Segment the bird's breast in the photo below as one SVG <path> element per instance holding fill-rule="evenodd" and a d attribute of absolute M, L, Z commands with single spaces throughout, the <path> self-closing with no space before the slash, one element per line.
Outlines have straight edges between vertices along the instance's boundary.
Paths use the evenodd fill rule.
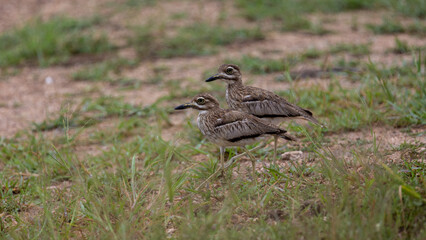
<path fill-rule="evenodd" d="M 229 107 L 234 110 L 244 111 L 242 103 L 242 96 L 237 89 L 227 88 L 226 93 L 226 100 Z"/>
<path fill-rule="evenodd" d="M 197 123 L 198 127 L 204 136 L 205 135 L 209 135 L 209 131 L 210 133 L 214 127 L 213 124 L 213 123 L 209 117 L 209 115 L 207 111 L 200 111 L 200 112 L 197 119 Z"/>

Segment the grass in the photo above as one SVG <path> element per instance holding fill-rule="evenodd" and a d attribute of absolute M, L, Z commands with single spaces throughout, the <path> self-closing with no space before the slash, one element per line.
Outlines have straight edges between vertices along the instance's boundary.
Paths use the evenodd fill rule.
<path fill-rule="evenodd" d="M 212 53 L 215 51 L 214 46 L 223 46 L 235 43 L 242 43 L 252 41 L 261 40 L 265 37 L 258 28 L 252 29 L 235 29 L 216 26 L 211 26 L 204 24 L 194 24 L 194 25 L 182 28 L 175 37 L 166 39 L 164 49 L 158 54 L 163 57 L 188 56 L 204 55 Z"/>
<path fill-rule="evenodd" d="M 101 54 L 112 50 L 113 46 L 105 35 L 101 35 L 92 33 L 92 27 L 99 23 L 99 19 L 97 18 L 79 20 L 62 17 L 57 17 L 46 21 L 38 19 L 19 28 L 5 33 L 0 36 L 0 50 L 2 53 L 0 56 L 0 67 L 15 66 L 25 64 L 36 64 L 43 67 L 55 64 L 65 63 L 73 56 L 84 54 Z"/>
<path fill-rule="evenodd" d="M 386 19 L 383 19 L 381 24 L 376 24 L 378 25 L 372 24 L 368 24 L 367 27 L 368 28 L 373 32 L 376 34 L 390 34 L 403 33 L 405 32 L 405 28 L 404 27 L 400 22 L 393 20 L 389 18 L 384 18 Z"/>
<path fill-rule="evenodd" d="M 425 48 L 426 50 L 426 46 L 410 46 L 407 42 L 396 37 L 395 40 L 395 45 L 391 50 L 390 48 L 390 52 L 397 54 L 407 54 L 412 53 L 416 54 L 417 53 L 421 53 Z"/>
<path fill-rule="evenodd" d="M 330 48 L 328 51 L 329 54 L 333 54 L 345 52 L 350 54 L 354 56 L 359 56 L 368 55 L 371 53 L 370 46 L 371 48 L 371 44 L 352 44 L 340 43 L 342 44 L 337 44 Z"/>
<path fill-rule="evenodd" d="M 243 71 L 248 71 L 253 74 L 266 74 L 280 72 L 285 72 L 291 70 L 291 68 L 299 63 L 307 61 L 313 59 L 318 59 L 323 56 L 328 54 L 333 55 L 344 53 L 357 57 L 368 55 L 371 53 L 371 44 L 368 43 L 364 44 L 353 44 L 339 43 L 341 44 L 336 44 L 328 49 L 322 50 L 314 48 L 309 48 L 305 51 L 299 54 L 288 55 L 285 59 L 272 59 L 264 58 L 248 55 L 244 55 L 238 59 L 228 59 L 224 62 L 234 63 L 242 67 Z M 347 66 L 344 64 L 337 64 L 342 68 L 355 67 L 351 65 Z"/>
<path fill-rule="evenodd" d="M 423 145 L 401 144 L 392 151 L 404 151 L 402 164 L 383 165 L 386 153 L 379 149 L 379 143 L 375 140 L 345 147 L 352 154 L 346 160 L 330 152 L 325 141 L 319 141 L 320 133 L 300 131 L 306 135 L 304 145 L 310 145 L 309 155 L 317 164 L 295 163 L 279 171 L 267 167 L 263 173 L 258 173 L 261 180 L 258 185 L 251 183 L 244 171 L 232 178 L 212 178 L 212 185 L 195 190 L 208 176 L 217 170 L 217 148 L 199 139 L 194 146 L 161 139 L 161 131 L 166 131 L 163 118 L 154 117 L 154 121 L 145 115 L 137 116 L 131 113 L 139 111 L 116 99 L 102 98 L 96 101 L 85 101 L 82 108 L 103 120 L 107 116 L 127 116 L 111 128 L 118 130 L 81 128 L 81 132 L 93 132 L 91 143 L 99 142 L 107 146 L 102 152 L 95 154 L 83 153 L 78 149 L 88 143 L 73 137 L 66 137 L 61 141 L 44 137 L 41 133 L 0 140 L 0 158 L 4 165 L 0 173 L 1 185 L 1 208 L 0 235 L 5 238 L 44 237 L 69 238 L 186 238 L 246 238 L 291 239 L 324 237 L 347 238 L 391 238 L 422 239 L 425 235 L 426 182 L 421 151 Z M 188 132 L 196 138 L 200 137 L 195 127 L 189 127 Z M 268 155 L 269 151 L 257 151 L 257 156 Z M 345 100 L 334 99 L 335 104 L 344 104 Z M 201 156 L 203 160 L 199 162 L 192 160 Z M 317 95 L 310 95 L 310 99 L 318 99 Z M 338 120 L 330 118 L 334 125 Z"/>
<path fill-rule="evenodd" d="M 373 33 L 378 34 L 393 34 L 404 33 L 422 36 L 426 36 L 426 27 L 419 21 L 413 21 L 415 22 L 408 25 L 404 25 L 398 21 L 395 20 L 389 17 L 382 19 L 382 23 L 378 24 L 367 24 L 367 28 L 371 30 Z"/>
<path fill-rule="evenodd" d="M 367 65 L 368 72 L 357 76 L 357 82 L 360 82 L 359 87 L 350 89 L 343 88 L 338 81 L 332 81 L 327 87 L 315 86 L 302 88 L 293 86 L 294 91 L 287 91 L 279 93 L 292 102 L 301 101 L 307 109 L 315 109 L 316 115 L 320 117 L 323 116 L 330 120 L 331 124 L 328 126 L 327 131 L 355 130 L 360 128 L 377 124 L 385 124 L 396 127 L 422 126 L 426 123 L 425 94 L 424 75 L 418 66 L 421 62 L 420 57 L 414 60 L 414 65 L 408 64 L 402 67 L 381 68 L 375 64 L 371 63 Z M 298 96 L 297 100 L 294 96 Z"/>
<path fill-rule="evenodd" d="M 284 32 L 289 31 L 297 31 L 301 30 L 305 32 L 317 35 L 323 35 L 329 33 L 329 31 L 323 28 L 321 22 L 313 23 L 303 16 L 304 12 L 311 12 L 298 2 L 296 5 L 294 1 L 277 1 L 273 0 L 264 2 L 255 0 L 253 1 L 245 1 L 237 0 L 236 2 L 238 7 L 240 8 L 244 16 L 248 19 L 252 21 L 257 21 L 270 18 L 280 22 L 279 29 Z"/>
<path fill-rule="evenodd" d="M 308 58 L 304 53 L 300 55 L 290 55 L 283 59 L 274 59 L 262 58 L 254 56 L 248 55 L 244 55 L 239 59 L 229 59 L 224 62 L 233 63 L 240 66 L 243 72 L 248 71 L 253 74 L 268 74 L 273 73 L 284 72 L 289 71 L 292 67 Z"/>
<path fill-rule="evenodd" d="M 291 239 L 308 238 L 351 238 L 422 239 L 426 236 L 425 227 L 426 186 L 423 142 L 402 143 L 386 149 L 375 137 L 374 124 L 409 128 L 425 124 L 425 97 L 421 56 L 416 56 L 410 64 L 385 68 L 370 62 L 359 76 L 359 87 L 345 89 L 336 80 L 327 86 L 290 87 L 295 90 L 278 93 L 293 102 L 299 101 L 327 123 L 328 127 L 324 130 L 316 128 L 309 130 L 291 123 L 288 129 L 299 136 L 301 143 L 287 144 L 286 149 L 300 150 L 309 155 L 309 161 L 291 162 L 284 168 L 267 167 L 258 172 L 259 184 L 254 184 L 249 178 L 244 163 L 231 167 L 236 175 L 223 178 L 212 178 L 208 186 L 196 188 L 218 169 L 218 148 L 207 142 L 190 120 L 169 142 L 160 137 L 169 130 L 170 108 L 164 105 L 171 99 L 187 98 L 203 90 L 179 88 L 172 80 L 163 84 L 170 87 L 173 95 L 145 108 L 140 108 L 113 97 L 85 98 L 80 103 L 62 111 L 57 119 L 52 119 L 35 126 L 35 132 L 24 133 L 13 138 L 0 138 L 1 179 L 0 192 L 0 234 L 2 238 L 44 238 L 53 236 L 57 238 L 198 238 L 216 239 L 243 238 Z M 345 154 L 328 150 L 337 143 L 326 133 L 371 127 L 371 140 L 345 141 L 339 143 Z M 271 152 L 271 146 L 254 152 L 260 161 L 267 162 Z M 61 129 L 64 133 L 51 137 L 41 131 Z M 394 163 L 387 162 L 388 156 L 398 152 L 401 160 Z M 154 70 L 160 74 L 168 70 L 164 66 Z M 99 151 L 89 152 L 81 150 L 91 146 Z M 105 121 L 113 121 L 106 128 L 98 124 Z M 267 70 L 253 66 L 260 74 Z M 236 153 L 230 149 L 230 156 Z M 207 91 L 220 91 L 214 88 Z"/>
<path fill-rule="evenodd" d="M 114 79 L 110 75 L 112 73 L 116 75 L 120 74 L 123 68 L 134 67 L 137 63 L 136 61 L 122 58 L 115 58 L 110 60 L 109 60 L 96 64 L 92 66 L 86 67 L 76 72 L 72 76 L 74 80 L 81 81 L 99 81 L 114 82 Z"/>
<path fill-rule="evenodd" d="M 157 0 L 126 0 L 124 3 L 125 6 L 135 8 L 133 7 L 150 6 L 155 5 L 157 2 Z"/>
<path fill-rule="evenodd" d="M 252 0 L 247 1 L 237 0 L 237 5 L 242 8 L 243 13 L 248 19 L 255 20 L 266 18 L 281 19 L 281 20 L 288 19 L 299 14 L 315 12 L 317 11 L 324 12 L 337 12 L 351 10 L 355 10 L 371 8 L 375 4 L 374 1 L 355 1 L 351 0 L 339 1 L 333 0 L 311 1 L 307 0 L 301 1 L 294 0 L 288 1 L 270 0 L 266 1 Z M 286 14 L 292 14 L 289 16 Z"/>
<path fill-rule="evenodd" d="M 403 1 L 393 0 L 389 1 L 381 0 L 368 1 L 346 0 L 342 1 L 338 0 L 321 0 L 317 1 L 305 0 L 290 0 L 286 1 L 274 0 L 261 1 L 263 0 L 236 0 L 236 4 L 246 19 L 253 21 L 258 21 L 266 19 L 271 19 L 278 22 L 282 31 L 299 31 L 306 32 L 318 35 L 323 35 L 329 33 L 328 29 L 323 28 L 321 23 L 313 23 L 306 18 L 307 14 L 316 12 L 329 13 L 334 13 L 346 11 L 362 10 L 367 9 L 372 10 L 377 9 L 381 10 L 384 9 L 417 19 L 425 19 L 426 5 L 422 0 L 413 0 Z M 392 21 L 389 23 L 384 23 L 380 26 L 369 26 L 374 32 L 401 31 L 399 23 Z M 424 28 L 420 23 L 409 27 L 411 33 L 424 33 Z"/>
<path fill-rule="evenodd" d="M 382 0 L 366 1 L 346 0 L 342 1 L 336 0 L 322 0 L 318 1 L 304 0 L 290 0 L 288 1 L 272 0 L 263 1 L 259 0 L 237 0 L 236 2 L 245 17 L 250 20 L 259 20 L 268 18 L 282 21 L 284 25 L 292 26 L 292 30 L 302 29 L 309 26 L 309 21 L 302 17 L 304 14 L 316 12 L 331 13 L 367 9 L 387 9 L 408 16 L 415 18 L 425 18 L 426 4 L 420 0 L 410 0 L 401 2 L 397 0 L 386 1 Z"/>
<path fill-rule="evenodd" d="M 96 99 L 88 98 L 83 99 L 72 111 L 69 106 L 67 107 L 63 107 L 61 111 L 56 118 L 49 119 L 39 123 L 34 123 L 34 130 L 39 131 L 47 131 L 55 129 L 65 129 L 91 126 L 107 118 L 116 117 L 128 117 L 134 115 L 140 117 L 148 117 L 159 111 L 155 104 L 148 107 L 142 108 L 123 102 L 123 100 L 119 98 L 107 96 L 102 96 Z"/>
<path fill-rule="evenodd" d="M 224 62 L 232 62 L 238 65 L 243 67 L 243 71 L 248 71 L 255 74 L 266 74 L 276 72 L 280 72 L 284 71 L 288 69 L 288 65 L 285 60 L 277 59 L 279 60 L 271 59 L 265 59 L 258 57 L 248 55 L 244 55 L 238 60 L 227 60 Z"/>
<path fill-rule="evenodd" d="M 315 59 L 319 58 L 324 55 L 329 54 L 333 55 L 343 53 L 351 54 L 353 56 L 357 57 L 367 55 L 371 53 L 370 47 L 371 49 L 371 45 L 370 43 L 360 44 L 337 43 L 328 49 L 323 50 L 319 50 L 315 48 L 310 48 L 301 54 L 301 57 L 305 59 Z"/>
<path fill-rule="evenodd" d="M 285 32 L 290 31 L 305 30 L 310 29 L 310 28 L 312 25 L 310 21 L 300 16 L 294 15 L 293 15 L 281 20 L 281 30 Z"/>
<path fill-rule="evenodd" d="M 370 47 L 371 49 L 371 44 L 368 43 L 364 44 L 360 44 L 340 43 L 336 43 L 336 44 L 332 46 L 328 49 L 323 50 L 319 50 L 315 48 L 310 48 L 301 54 L 301 57 L 307 59 L 316 59 L 322 56 L 323 55 L 329 54 L 333 55 L 343 53 L 351 54 L 351 55 L 356 57 L 360 56 L 369 55 L 371 52 Z"/>
<path fill-rule="evenodd" d="M 398 54 L 403 54 L 408 53 L 412 50 L 406 41 L 403 41 L 397 38 L 395 38 L 395 46 L 392 50 L 392 52 Z"/>
<path fill-rule="evenodd" d="M 424 1 L 418 0 L 409 0 L 401 2 L 402 1 L 393 0 L 391 1 L 384 1 L 388 8 L 389 8 L 406 16 L 422 19 L 426 18 L 426 4 Z"/>
<path fill-rule="evenodd" d="M 237 0 L 236 2 L 242 13 L 246 18 L 253 21 L 257 21 L 265 19 L 271 19 L 280 22 L 282 31 L 298 31 L 302 30 L 321 35 L 329 32 L 318 24 L 313 24 L 306 18 L 306 14 L 316 12 L 331 13 L 367 9 L 381 9 L 386 8 L 394 12 L 398 12 L 404 15 L 420 19 L 425 18 L 426 6 L 421 0 L 411 0 L 402 2 L 397 0 L 387 1 L 381 0 L 369 1 L 343 0 L 345 1 L 333 0 L 323 0 L 317 1 L 305 0 L 301 1 L 297 0 L 284 1 L 276 0 L 269 0 L 265 1 L 257 0 Z M 384 28 L 388 28 L 399 27 L 395 22 L 392 26 L 384 26 Z"/>
<path fill-rule="evenodd" d="M 315 48 L 310 48 L 308 49 L 300 55 L 304 58 L 307 59 L 316 59 L 322 56 L 323 54 L 323 52 Z"/>
<path fill-rule="evenodd" d="M 417 155 L 404 155 L 404 165 L 381 165 L 383 157 L 375 140 L 362 146 L 352 146 L 350 159 L 346 161 L 331 153 L 312 137 L 308 142 L 313 145 L 312 156 L 319 162 L 315 165 L 295 164 L 280 171 L 270 168 L 259 174 L 261 180 L 259 185 L 252 184 L 243 173 L 228 182 L 225 178 L 213 180 L 215 187 L 207 186 L 195 191 L 198 185 L 217 169 L 216 153 L 210 154 L 213 148 L 206 146 L 193 147 L 162 140 L 157 129 L 145 124 L 138 137 L 123 142 L 121 138 L 113 138 L 108 149 L 99 154 L 82 156 L 78 154 L 78 145 L 57 144 L 46 138 L 29 134 L 18 139 L 1 139 L 0 155 L 6 165 L 0 175 L 2 179 L 1 199 L 8 205 L 1 204 L 1 236 L 7 238 L 44 237 L 69 238 L 83 237 L 104 238 L 164 238 L 169 237 L 190 239 L 209 238 L 266 238 L 270 239 L 330 237 L 339 238 L 397 238 L 422 239 L 425 235 L 425 184 L 424 165 Z M 396 146 L 414 152 L 420 151 L 422 145 L 405 145 Z M 205 153 L 207 159 L 200 163 L 194 162 L 190 158 Z M 36 214 L 21 215 L 29 211 Z M 408 170 L 401 173 L 400 168 Z"/>
<path fill-rule="evenodd" d="M 413 54 L 413 60 L 389 67 L 357 58 L 370 53 L 370 44 L 338 44 L 323 50 L 312 48 L 298 54 L 276 59 L 245 55 L 231 62 L 241 65 L 243 70 L 255 74 L 287 73 L 294 64 L 318 59 L 327 54 L 346 56 L 338 63 L 342 66 L 359 67 L 360 71 L 345 77 L 351 83 L 348 87 L 333 75 L 329 81 L 320 84 L 295 81 L 288 73 L 288 91 L 275 92 L 291 101 L 311 110 L 328 126 L 307 128 L 291 123 L 285 128 L 299 137 L 299 142 L 280 144 L 278 151 L 303 150 L 305 158 L 299 161 L 285 161 L 280 169 L 268 165 L 272 152 L 271 145 L 254 152 L 260 166 L 257 184 L 250 178 L 248 158 L 243 158 L 222 177 L 213 177 L 203 187 L 197 188 L 218 169 L 218 148 L 207 141 L 199 131 L 193 113 L 181 123 L 175 123 L 185 115 L 172 111 L 172 107 L 185 102 L 199 92 L 211 92 L 224 104 L 224 83 L 200 84 L 200 78 L 182 79 L 171 75 L 177 68 L 164 60 L 153 64 L 154 77 L 143 80 L 170 92 L 152 105 L 142 107 L 128 103 L 122 98 L 102 95 L 66 102 L 57 114 L 10 138 L 0 137 L 0 239 L 11 239 L 86 239 L 362 239 L 426 239 L 426 183 L 425 144 L 408 137 L 406 142 L 388 145 L 390 141 L 381 142 L 385 135 L 376 138 L 376 126 L 423 140 L 426 115 L 424 72 L 426 62 L 421 51 L 395 38 L 395 51 Z M 151 64 L 152 58 L 207 55 L 219 50 L 220 46 L 257 40 L 259 30 L 245 29 L 251 34 L 220 26 L 212 26 L 199 23 L 170 32 L 158 27 L 137 29 L 131 47 L 137 48 L 143 64 Z M 81 69 L 72 76 L 77 81 L 105 81 L 115 84 L 122 81 L 122 72 L 135 64 L 132 60 L 118 58 L 104 61 Z M 299 1 L 295 7 L 318 6 L 320 11 L 334 11 L 375 8 L 379 1 L 322 1 Z M 346 139 L 339 133 L 356 130 L 362 133 L 357 140 Z M 90 24 L 81 28 L 84 34 L 92 28 Z M 239 149 L 228 149 L 231 158 Z M 56 60 L 46 60 L 43 64 L 57 64 Z M 260 15 L 266 6 L 258 6 Z M 307 8 L 298 11 L 318 11 Z M 217 70 L 205 73 L 208 77 Z M 23 59 L 22 65 L 30 63 Z"/>
<path fill-rule="evenodd" d="M 239 43 L 262 40 L 265 37 L 259 28 L 245 29 L 237 29 L 218 26 L 212 26 L 205 23 L 197 23 L 178 29 L 175 35 L 171 36 L 165 33 L 168 31 L 157 29 L 151 26 L 144 26 L 135 28 L 135 35 L 131 42 L 131 43 L 136 49 L 140 57 L 144 58 L 153 57 L 160 57 L 167 58 L 209 55 L 217 52 L 217 47 L 222 46 Z"/>
<path fill-rule="evenodd" d="M 109 2 L 104 6 L 109 7 L 110 7 L 116 11 L 121 12 L 125 12 L 125 11 L 129 12 L 132 11 L 139 10 L 144 7 L 150 7 L 154 6 L 159 2 L 161 1 L 157 0 L 123 0 L 125 1 L 115 2 Z"/>

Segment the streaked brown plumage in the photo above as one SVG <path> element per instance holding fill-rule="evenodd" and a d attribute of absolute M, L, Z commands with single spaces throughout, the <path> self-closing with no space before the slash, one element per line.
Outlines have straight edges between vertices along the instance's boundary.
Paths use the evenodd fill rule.
<path fill-rule="evenodd" d="M 317 119 L 314 118 L 312 112 L 289 102 L 285 99 L 272 92 L 260 88 L 249 86 L 244 86 L 242 82 L 242 76 L 238 66 L 231 64 L 225 64 L 220 66 L 217 74 L 207 79 L 206 82 L 217 80 L 223 80 L 227 83 L 226 98 L 228 104 L 231 109 L 242 111 L 253 115 L 257 117 L 266 119 L 276 124 L 284 120 L 284 118 L 288 118 L 301 117 L 316 124 L 320 124 Z"/>
<path fill-rule="evenodd" d="M 289 102 L 285 99 L 272 92 L 260 88 L 249 86 L 244 86 L 242 82 L 242 75 L 238 66 L 231 64 L 225 64 L 220 66 L 217 74 L 207 79 L 206 82 L 210 82 L 216 80 L 224 80 L 227 84 L 226 95 L 226 99 L 229 106 L 232 109 L 248 113 L 271 122 L 271 123 L 279 125 L 284 119 L 301 117 L 314 123 L 321 125 L 313 116 L 312 112 Z M 274 138 L 274 162 L 276 159 L 277 137 Z"/>
<path fill-rule="evenodd" d="M 256 142 L 269 135 L 283 138 L 287 140 L 295 140 L 292 136 L 288 135 L 286 130 L 280 128 L 252 115 L 243 112 L 227 109 L 220 108 L 219 103 L 214 97 L 209 94 L 204 93 L 196 95 L 191 102 L 179 106 L 174 109 L 178 110 L 188 108 L 192 108 L 200 111 L 197 120 L 199 129 L 208 140 L 220 146 L 222 167 L 224 163 L 224 159 L 223 158 L 225 147 L 236 146 L 244 147 L 245 146 Z"/>

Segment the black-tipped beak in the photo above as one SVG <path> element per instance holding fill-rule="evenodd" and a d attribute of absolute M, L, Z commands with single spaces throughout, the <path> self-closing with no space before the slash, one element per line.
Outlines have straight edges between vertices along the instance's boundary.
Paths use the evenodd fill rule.
<path fill-rule="evenodd" d="M 214 81 L 221 78 L 219 74 L 215 74 L 217 75 L 212 76 L 209 78 L 205 80 L 205 82 L 209 82 Z"/>
<path fill-rule="evenodd" d="M 189 108 L 193 105 L 190 103 L 187 103 L 180 105 L 176 107 L 175 106 L 175 110 L 180 110 L 188 108 Z"/>

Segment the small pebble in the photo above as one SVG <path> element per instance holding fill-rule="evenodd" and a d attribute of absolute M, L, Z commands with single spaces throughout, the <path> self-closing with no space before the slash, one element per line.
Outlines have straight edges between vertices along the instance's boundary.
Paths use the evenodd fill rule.
<path fill-rule="evenodd" d="M 302 158 L 303 154 L 303 152 L 301 151 L 289 151 L 291 152 L 286 152 L 281 155 L 281 159 L 284 160 L 290 160 L 292 161 L 297 160 Z"/>
<path fill-rule="evenodd" d="M 53 83 L 53 78 L 49 76 L 45 78 L 45 82 L 48 86 L 49 85 Z"/>

